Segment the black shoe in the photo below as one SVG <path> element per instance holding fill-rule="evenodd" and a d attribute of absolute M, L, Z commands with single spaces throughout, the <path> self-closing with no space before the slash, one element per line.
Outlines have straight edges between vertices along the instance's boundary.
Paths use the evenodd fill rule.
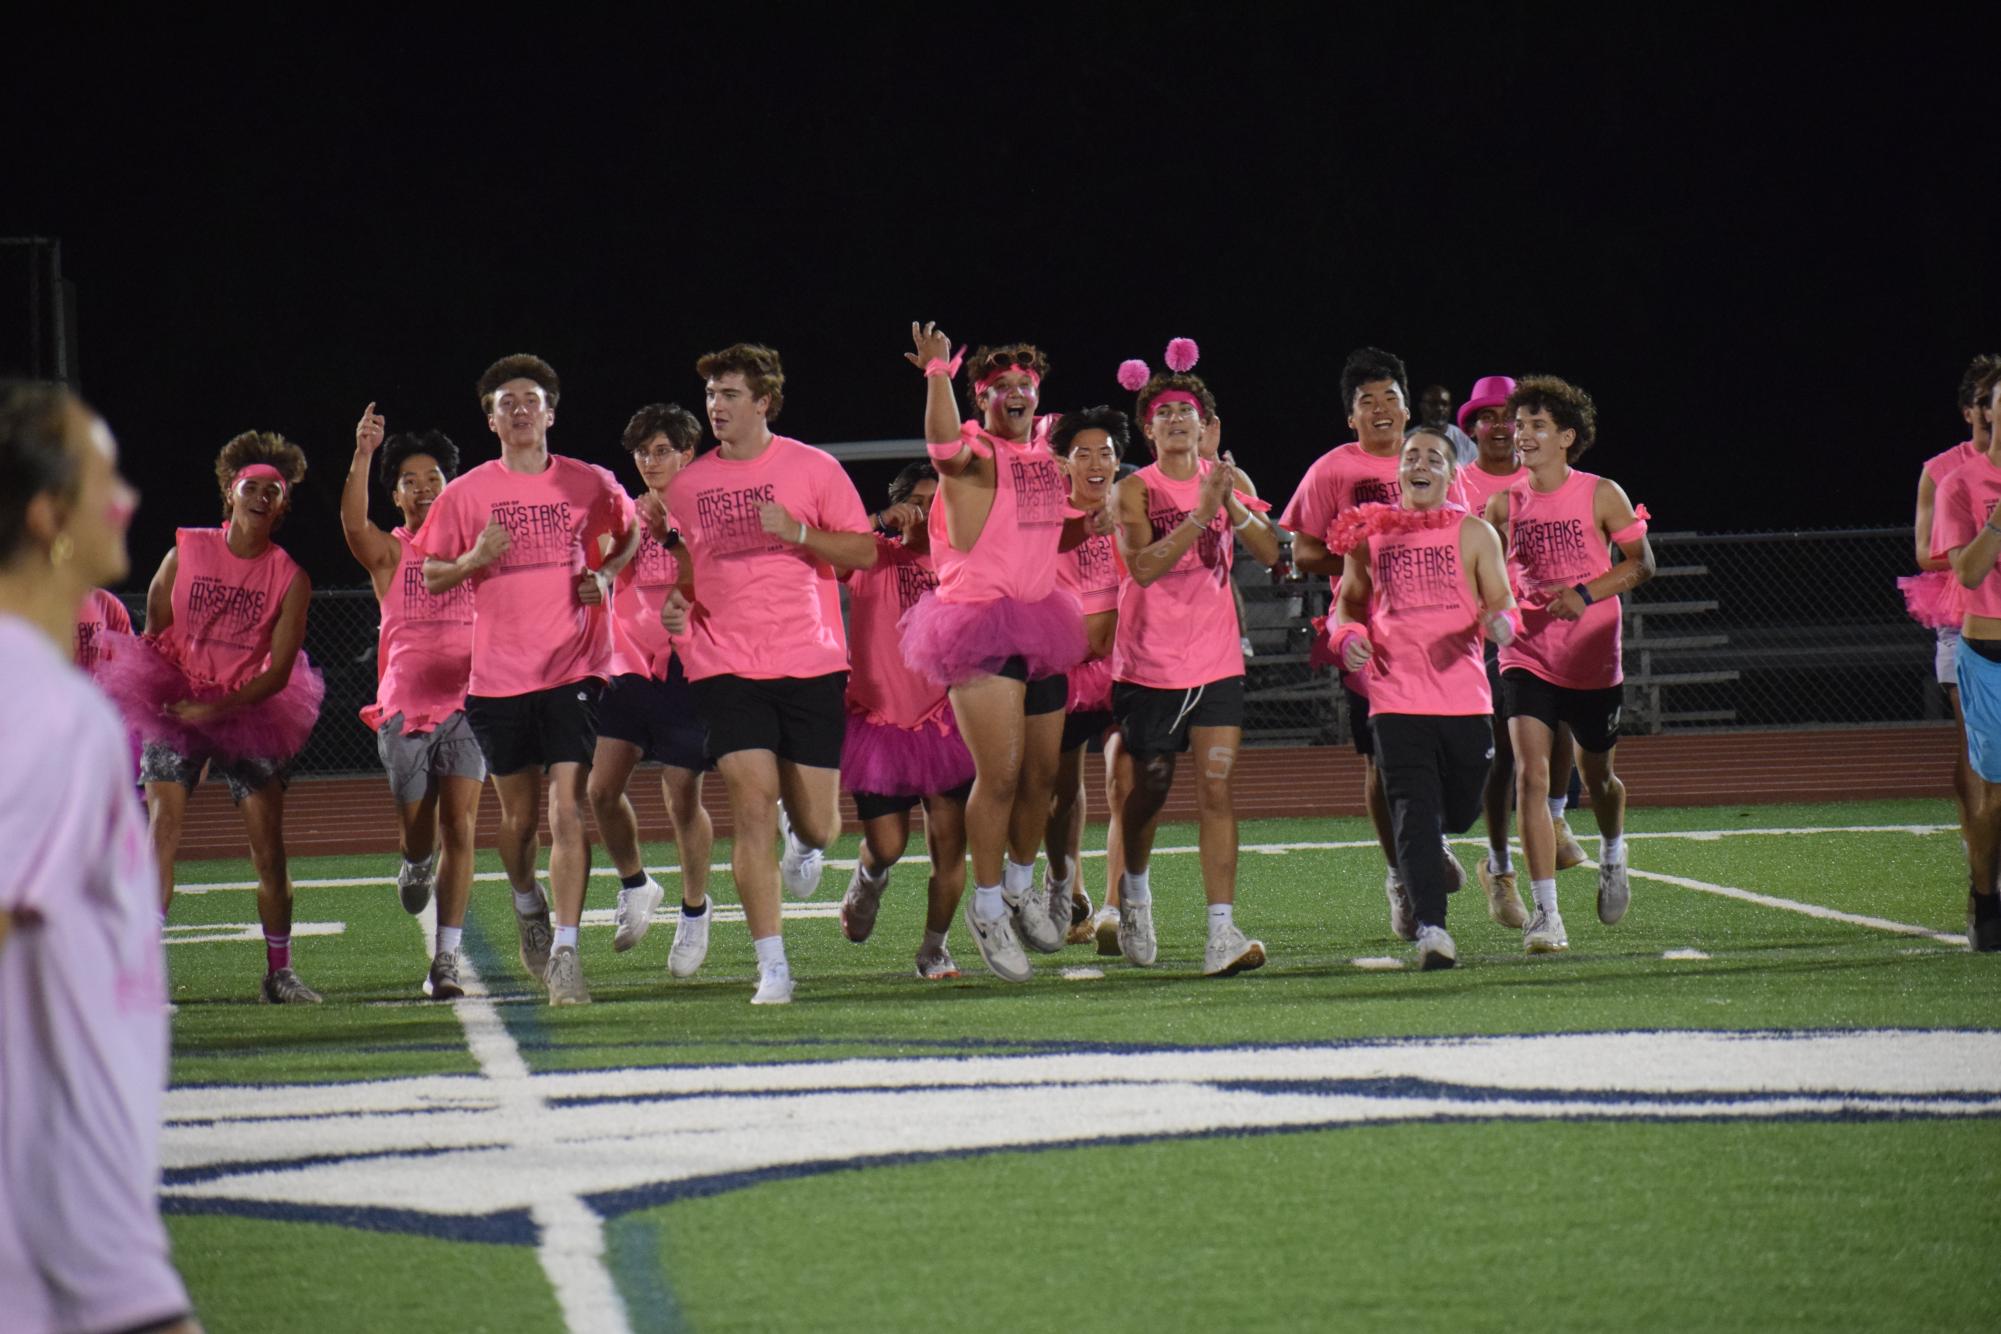
<path fill-rule="evenodd" d="M 1970 894 L 1967 913 L 1967 930 L 1970 947 L 1976 952 L 2001 952 L 2001 896 L 1990 894 Z"/>

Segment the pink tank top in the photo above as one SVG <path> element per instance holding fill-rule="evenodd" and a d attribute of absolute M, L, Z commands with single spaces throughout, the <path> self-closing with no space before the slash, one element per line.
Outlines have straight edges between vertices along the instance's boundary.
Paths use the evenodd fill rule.
<path fill-rule="evenodd" d="M 963 551 L 954 542 L 948 529 L 948 505 L 934 502 L 929 519 L 932 557 L 938 573 L 938 597 L 945 602 L 974 603 L 1007 598 L 1037 603 L 1053 592 L 1069 487 L 1055 456 L 1041 440 L 1018 444 L 995 438 L 968 423 L 964 437 L 976 455 L 994 458 L 996 479 L 992 507 L 978 536 Z"/>
<path fill-rule="evenodd" d="M 1509 578 L 1522 615 L 1522 631 L 1510 645 L 1499 650 L 1499 668 L 1520 667 L 1553 684 L 1574 689 L 1603 689 L 1622 682 L 1621 600 L 1613 596 L 1596 601 L 1574 622 L 1550 617 L 1542 590 L 1549 583 L 1567 587 L 1591 580 L 1611 569 L 1609 548 L 1595 518 L 1596 474 L 1576 470 L 1553 492 L 1539 493 L 1526 476 L 1510 488 Z"/>
<path fill-rule="evenodd" d="M 400 712 L 405 735 L 429 732 L 464 708 L 471 667 L 475 596 L 470 580 L 440 595 L 427 591 L 423 575 L 424 554 L 411 544 L 414 534 L 400 525 L 394 532 L 402 557 L 380 600 L 380 623 L 377 654 L 378 686 L 376 700 L 358 711 L 363 722 L 373 729 Z"/>
<path fill-rule="evenodd" d="M 272 636 L 285 597 L 300 569 L 287 553 L 274 544 L 254 560 L 238 557 L 227 548 L 225 527 L 177 529 L 178 570 L 171 596 L 173 620 L 164 643 L 194 684 L 236 690 L 269 666 Z"/>
<path fill-rule="evenodd" d="M 1368 629 L 1375 653 L 1364 669 L 1371 712 L 1444 716 L 1486 715 L 1494 711 L 1484 664 L 1478 602 L 1461 559 L 1462 520 L 1435 528 L 1373 535 L 1370 539 L 1372 590 Z"/>
<path fill-rule="evenodd" d="M 98 637 L 106 631 L 131 634 L 132 624 L 129 614 L 121 601 L 103 588 L 92 589 L 79 613 L 74 649 L 74 663 L 88 674 L 95 674 L 102 652 Z"/>
<path fill-rule="evenodd" d="M 907 729 L 942 719 L 948 708 L 946 689 L 908 666 L 902 654 L 900 620 L 925 593 L 939 586 L 931 557 L 912 551 L 901 542 L 877 538 L 877 561 L 870 569 L 850 571 L 844 577 L 849 590 L 849 644 L 852 666 L 847 691 L 848 708 L 870 721 Z"/>
<path fill-rule="evenodd" d="M 632 559 L 620 573 L 613 598 L 612 636 L 613 642 L 612 674 L 642 674 L 664 680 L 670 667 L 673 645 L 661 622 L 662 608 L 679 580 L 679 564 L 673 551 L 662 545 L 642 522 L 640 546 Z M 667 523 L 672 530 L 680 527 L 670 512 Z"/>
<path fill-rule="evenodd" d="M 1118 560 L 1115 539 L 1110 535 L 1093 535 L 1070 551 L 1058 554 L 1057 583 L 1077 597 L 1082 612 L 1087 616 L 1117 609 L 1122 571 Z"/>
<path fill-rule="evenodd" d="M 1233 532 L 1225 505 L 1172 569 L 1146 587 L 1129 578 L 1121 584 L 1118 606 L 1119 616 L 1112 659 L 1114 679 L 1154 688 L 1186 689 L 1245 674 L 1241 638 L 1230 581 L 1234 552 Z M 1214 465 L 1199 460 L 1197 476 L 1182 482 L 1167 478 L 1154 463 L 1135 474 L 1146 487 L 1148 512 L 1154 541 L 1159 541 L 1191 515 L 1199 497 L 1200 479 Z"/>
<path fill-rule="evenodd" d="M 1457 469 L 1455 476 L 1464 493 L 1464 503 L 1472 515 L 1484 517 L 1487 502 L 1493 495 L 1509 489 L 1513 484 L 1526 478 L 1526 470 L 1519 466 L 1511 473 L 1498 475 L 1487 472 L 1476 464 Z"/>

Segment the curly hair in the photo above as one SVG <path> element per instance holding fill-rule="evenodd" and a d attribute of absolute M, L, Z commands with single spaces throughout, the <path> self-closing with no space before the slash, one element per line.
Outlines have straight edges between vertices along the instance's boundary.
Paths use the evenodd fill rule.
<path fill-rule="evenodd" d="M 1991 354 L 1976 355 L 1969 363 L 1960 380 L 1958 390 L 1958 405 L 1963 411 L 1986 398 L 1979 387 L 1984 382 L 1991 388 L 1995 372 L 2001 369 L 2001 355 Z"/>
<path fill-rule="evenodd" d="M 1213 394 L 1200 377 L 1189 373 L 1159 372 L 1154 374 L 1140 390 L 1136 397 L 1135 419 L 1143 427 L 1150 419 L 1150 409 L 1154 400 L 1163 394 L 1173 391 L 1187 392 L 1199 400 L 1202 420 L 1206 423 L 1215 420 L 1218 410 Z"/>
<path fill-rule="evenodd" d="M 1522 408 L 1534 413 L 1546 413 L 1559 428 L 1575 431 L 1575 439 L 1566 452 L 1566 461 L 1573 464 L 1595 443 L 1597 420 L 1595 403 L 1587 392 L 1556 376 L 1527 376 L 1521 378 L 1507 400 L 1503 411 L 1512 418 Z"/>
<path fill-rule="evenodd" d="M 779 353 L 770 347 L 749 343 L 738 343 L 720 351 L 706 354 L 696 361 L 696 372 L 706 383 L 732 373 L 742 374 L 752 399 L 769 398 L 770 404 L 766 417 L 767 423 L 778 420 L 784 401 L 784 373 Z"/>
<path fill-rule="evenodd" d="M 1351 352 L 1343 366 L 1340 383 L 1344 411 L 1352 410 L 1356 394 L 1362 386 L 1381 380 L 1392 380 L 1397 387 L 1407 410 L 1412 407 L 1405 364 L 1396 355 L 1374 347 L 1362 347 Z"/>
<path fill-rule="evenodd" d="M 78 458 L 68 445 L 68 416 L 74 397 L 62 385 L 36 381 L 0 381 L 0 563 L 12 560 L 26 537 L 26 512 L 33 498 L 50 492 L 65 500 L 75 497 L 82 478 Z"/>
<path fill-rule="evenodd" d="M 433 429 L 392 435 L 383 444 L 378 465 L 380 480 L 385 489 L 394 496 L 404 462 L 412 456 L 421 454 L 433 457 L 448 481 L 456 476 L 460 461 L 456 445 L 443 431 Z"/>
<path fill-rule="evenodd" d="M 246 431 L 231 439 L 217 455 L 215 472 L 222 501 L 222 515 L 225 522 L 230 518 L 233 506 L 231 491 L 233 482 L 240 469 L 261 463 L 274 467 L 285 480 L 287 491 L 286 512 L 291 508 L 290 495 L 304 479 L 307 471 L 307 459 L 302 449 L 276 432 Z"/>
<path fill-rule="evenodd" d="M 682 453 L 694 452 L 701 440 L 702 427 L 697 418 L 685 408 L 673 403 L 655 403 L 644 406 L 635 412 L 624 428 L 621 439 L 626 452 L 634 454 L 656 436 L 664 434 L 673 448 Z"/>
<path fill-rule="evenodd" d="M 482 413 L 491 415 L 495 395 L 501 386 L 514 379 L 529 379 L 543 389 L 548 407 L 555 408 L 560 395 L 560 381 L 555 371 L 547 362 L 532 354 L 521 353 L 505 356 L 488 367 L 479 379 L 477 387 Z"/>
<path fill-rule="evenodd" d="M 1097 429 L 1106 433 L 1117 457 L 1122 460 L 1130 444 L 1130 423 L 1126 414 L 1107 405 L 1101 405 L 1073 411 L 1062 416 L 1051 436 L 1050 445 L 1053 452 L 1061 457 L 1068 457 L 1073 450 L 1076 436 L 1087 430 Z"/>
<path fill-rule="evenodd" d="M 980 346 L 964 363 L 967 400 L 975 412 L 983 412 L 984 405 L 975 386 L 981 380 L 1006 371 L 1015 366 L 1033 371 L 1038 380 L 1045 379 L 1050 371 L 1050 361 L 1040 349 L 1029 343 L 1016 343 L 997 346 Z"/>

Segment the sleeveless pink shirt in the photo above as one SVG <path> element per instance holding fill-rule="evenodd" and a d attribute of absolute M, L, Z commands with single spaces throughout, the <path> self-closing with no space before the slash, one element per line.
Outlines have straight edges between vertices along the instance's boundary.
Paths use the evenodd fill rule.
<path fill-rule="evenodd" d="M 1085 616 L 1117 610 L 1122 570 L 1118 561 L 1115 540 L 1111 535 L 1093 535 L 1068 552 L 1058 554 L 1057 582 L 1076 597 Z"/>
<path fill-rule="evenodd" d="M 379 728 L 385 719 L 401 713 L 404 734 L 419 734 L 433 730 L 463 708 L 471 669 L 475 596 L 470 580 L 440 595 L 427 592 L 423 575 L 424 554 L 413 545 L 414 534 L 401 525 L 393 532 L 402 557 L 381 598 L 377 657 L 378 689 L 375 701 L 359 710 L 360 719 L 371 728 Z"/>
<path fill-rule="evenodd" d="M 980 532 L 965 551 L 955 546 L 948 529 L 948 505 L 934 502 L 929 518 L 932 558 L 938 573 L 938 597 L 944 602 L 973 603 L 1009 598 L 1031 603 L 1043 600 L 1053 591 L 1069 488 L 1060 466 L 1047 445 L 1037 440 L 1022 445 L 993 437 L 969 425 L 965 437 L 976 454 L 994 459 L 996 480 L 992 507 Z"/>
<path fill-rule="evenodd" d="M 99 636 L 106 632 L 129 634 L 133 631 L 129 614 L 121 601 L 103 588 L 94 588 L 80 610 L 76 630 L 74 657 L 75 664 L 87 673 L 94 674 L 103 651 L 99 644 Z"/>
<path fill-rule="evenodd" d="M 1378 534 L 1368 539 L 1372 588 L 1368 629 L 1375 653 L 1364 669 L 1371 713 L 1453 716 L 1484 715 L 1492 713 L 1491 693 L 1484 666 L 1478 602 L 1461 559 L 1461 531 L 1468 518 L 1436 528 Z"/>
<path fill-rule="evenodd" d="M 238 557 L 227 548 L 225 527 L 177 529 L 178 570 L 171 596 L 173 621 L 163 639 L 167 649 L 194 683 L 234 691 L 268 667 L 272 636 L 286 594 L 300 569 L 285 551 L 273 544 L 254 560 Z"/>
<path fill-rule="evenodd" d="M 1187 689 L 1244 674 L 1241 639 L 1230 582 L 1235 545 L 1227 506 L 1220 506 L 1212 521 L 1171 570 L 1146 587 L 1129 578 L 1122 583 L 1118 603 L 1119 616 L 1112 659 L 1114 679 L 1160 689 Z M 1190 515 L 1197 504 L 1201 478 L 1215 465 L 1199 460 L 1197 476 L 1181 482 L 1166 477 L 1155 462 L 1134 474 L 1145 484 L 1153 541 L 1160 541 Z"/>
<path fill-rule="evenodd" d="M 1554 492 L 1538 493 L 1527 476 L 1510 487 L 1509 576 L 1522 616 L 1522 631 L 1512 643 L 1499 651 L 1499 668 L 1520 667 L 1553 684 L 1572 689 L 1603 689 L 1622 682 L 1621 600 L 1613 596 L 1596 601 L 1574 622 L 1550 617 L 1542 589 L 1552 583 L 1565 587 L 1591 580 L 1611 569 L 1610 550 L 1594 516 L 1597 475 L 1575 470 Z"/>

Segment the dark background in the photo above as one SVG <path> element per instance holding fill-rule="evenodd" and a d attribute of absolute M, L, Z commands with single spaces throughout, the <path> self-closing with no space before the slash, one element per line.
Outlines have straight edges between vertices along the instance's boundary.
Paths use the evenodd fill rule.
<path fill-rule="evenodd" d="M 630 472 L 616 438 L 633 407 L 661 398 L 701 409 L 695 356 L 741 338 L 778 346 L 789 374 L 782 430 L 811 442 L 917 435 L 923 391 L 902 355 L 911 318 L 936 318 L 959 341 L 1034 339 L 1051 353 L 1050 408 L 1125 401 L 1113 370 L 1183 334 L 1199 340 L 1237 458 L 1280 503 L 1311 459 L 1346 437 L 1337 373 L 1349 348 L 1373 342 L 1405 357 L 1415 390 L 1441 380 L 1460 398 L 1481 373 L 1558 372 L 1597 396 L 1603 442 L 1586 466 L 1620 479 L 1665 528 L 1714 530 L 1907 522 L 1920 460 L 1966 436 L 1953 397 L 1969 355 L 2001 345 L 1992 268 L 2001 200 L 1992 29 L 1909 17 L 1357 7 L 1285 12 L 1164 4 L 1117 12 L 1025 6 L 780 10 L 574 21 L 555 11 L 445 23 L 391 15 L 323 29 L 105 10 L 21 38 L 0 93 L 10 132 L 0 234 L 60 236 L 78 300 L 81 387 L 116 430 L 145 501 L 133 537 L 140 586 L 179 525 L 216 518 L 212 457 L 235 431 L 275 428 L 305 445 L 314 466 L 283 539 L 322 585 L 357 581 L 334 514 L 360 408 L 376 399 L 393 430 L 441 425 L 474 462 L 494 455 L 472 388 L 487 362 L 516 349 L 542 353 L 564 377 L 555 448 Z M 889 468 L 857 468 L 865 502 L 877 505 Z"/>

